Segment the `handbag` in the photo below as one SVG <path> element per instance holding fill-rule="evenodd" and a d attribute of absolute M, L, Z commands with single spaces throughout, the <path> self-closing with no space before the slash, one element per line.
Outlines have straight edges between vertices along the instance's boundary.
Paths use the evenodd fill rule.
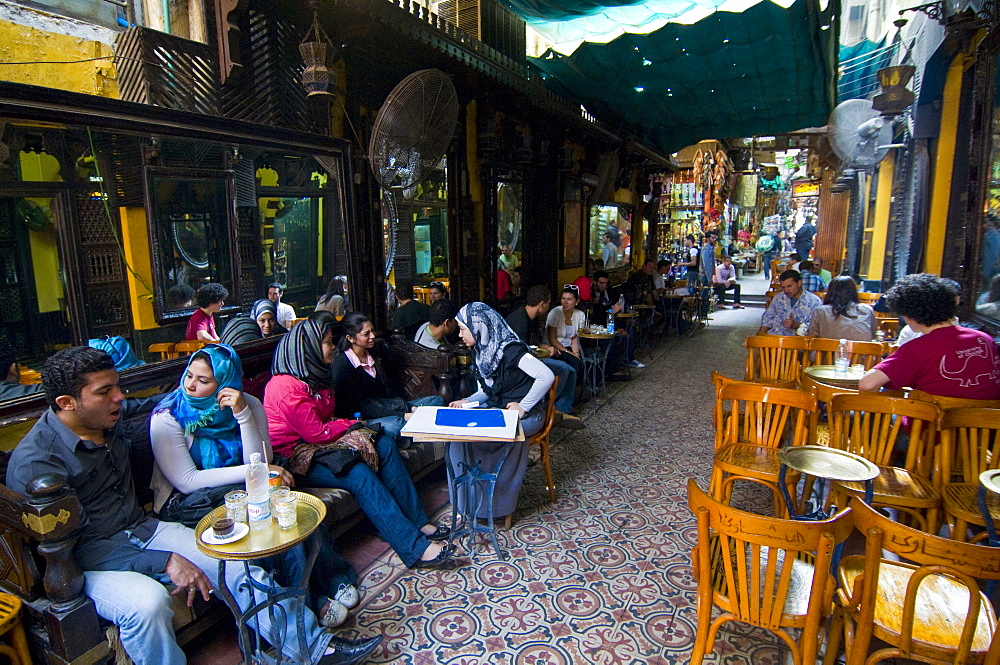
<path fill-rule="evenodd" d="M 244 483 L 237 483 L 214 487 L 201 488 L 189 494 L 183 494 L 177 491 L 172 494 L 161 509 L 158 516 L 161 521 L 170 522 L 178 522 L 191 528 L 196 527 L 200 520 L 212 510 L 224 503 L 225 495 L 231 491 L 245 489 Z"/>
<path fill-rule="evenodd" d="M 301 442 L 296 445 L 288 462 L 288 467 L 294 474 L 305 476 L 314 463 L 321 464 L 337 476 L 345 474 L 357 463 L 363 461 L 374 471 L 378 471 L 378 455 L 373 445 L 381 429 L 379 425 L 368 425 L 364 423 L 357 423 L 352 426 L 334 442 L 316 445 Z"/>

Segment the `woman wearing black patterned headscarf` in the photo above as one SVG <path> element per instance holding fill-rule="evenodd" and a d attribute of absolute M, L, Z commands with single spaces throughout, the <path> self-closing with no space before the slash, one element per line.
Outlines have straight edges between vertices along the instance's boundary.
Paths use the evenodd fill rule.
<path fill-rule="evenodd" d="M 456 317 L 461 340 L 472 349 L 477 378 L 480 388 L 476 394 L 455 402 L 451 406 L 463 406 L 468 402 L 478 402 L 481 407 L 516 410 L 519 414 L 524 435 L 528 437 L 540 431 L 544 424 L 546 396 L 555 376 L 527 347 L 499 314 L 484 303 L 474 302 L 463 306 Z M 506 443 L 477 442 L 451 447 L 452 465 L 478 463 L 481 469 L 491 469 L 500 458 L 506 446 L 514 446 L 498 475 L 494 497 L 493 515 L 500 517 L 511 514 L 515 508 L 527 465 L 527 446 L 524 442 Z M 483 506 L 480 517 L 487 516 Z"/>
<path fill-rule="evenodd" d="M 365 513 L 408 567 L 434 567 L 446 562 L 454 550 L 439 543 L 449 537 L 449 529 L 431 524 L 420 502 L 411 478 L 400 456 L 395 440 L 383 434 L 372 444 L 358 428 L 359 420 L 334 418 L 335 396 L 330 384 L 330 367 L 336 349 L 331 325 L 317 318 L 302 320 L 279 342 L 272 364 L 272 377 L 265 390 L 264 405 L 273 448 L 290 459 L 297 484 L 308 487 L 335 487 L 350 492 Z M 348 446 L 361 454 L 354 457 L 343 454 Z"/>

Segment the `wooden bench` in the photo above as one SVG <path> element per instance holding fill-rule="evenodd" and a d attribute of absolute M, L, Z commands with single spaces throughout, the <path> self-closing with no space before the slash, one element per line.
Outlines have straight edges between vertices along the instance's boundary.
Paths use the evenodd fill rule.
<path fill-rule="evenodd" d="M 62 479 L 49 475 L 33 479 L 23 496 L 0 484 L 0 587 L 24 601 L 24 622 L 35 663 L 78 665 L 105 662 L 111 652 L 106 633 L 109 624 L 98 617 L 93 602 L 83 594 L 83 576 L 72 553 L 75 541 L 71 536 L 83 512 L 74 492 L 66 487 Z M 399 382 L 407 400 L 432 394 L 458 398 L 462 382 L 455 354 L 428 349 L 402 339 L 389 341 L 393 356 L 384 365 L 396 369 L 392 380 Z M 138 501 L 151 507 L 153 456 L 148 434 L 148 412 L 124 423 L 131 446 L 130 460 Z M 147 365 L 125 372 L 120 385 L 128 397 L 167 391 L 176 385 L 188 359 L 181 358 Z M 223 620 L 233 619 L 216 599 L 206 603 L 199 598 L 191 609 L 186 607 L 184 596 L 174 596 L 174 627 L 181 645 Z M 240 346 L 238 350 L 244 365 L 245 390 L 261 399 L 269 375 L 276 337 Z M 323 499 L 328 509 L 326 522 L 334 538 L 365 519 L 356 502 L 346 491 L 324 488 L 306 489 Z M 0 404 L 0 433 L 15 432 L 19 438 L 48 407 L 39 393 Z M 444 452 L 443 443 L 421 443 L 400 452 L 414 480 L 418 480 L 442 464 Z M 1 453 L 0 472 L 5 477 L 9 453 Z"/>

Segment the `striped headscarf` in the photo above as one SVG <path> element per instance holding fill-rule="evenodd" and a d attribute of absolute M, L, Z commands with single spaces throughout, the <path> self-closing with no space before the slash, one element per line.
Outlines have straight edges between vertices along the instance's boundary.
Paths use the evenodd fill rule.
<path fill-rule="evenodd" d="M 481 377 L 487 378 L 493 375 L 500 363 L 505 348 L 511 344 L 523 344 L 500 314 L 482 302 L 473 302 L 462 307 L 456 318 L 457 322 L 470 330 L 475 341 L 473 352 L 475 363 Z"/>
<path fill-rule="evenodd" d="M 316 389 L 330 387 L 330 366 L 324 362 L 321 342 L 330 325 L 311 319 L 307 319 L 297 324 L 282 338 L 277 347 L 272 362 L 272 374 L 284 374 L 296 377 Z"/>
<path fill-rule="evenodd" d="M 253 303 L 249 312 L 249 318 L 256 323 L 259 316 L 265 312 L 270 312 L 274 318 L 274 322 L 272 328 L 271 336 L 288 332 L 288 330 L 278 322 L 276 305 L 268 299 L 262 299 Z"/>
<path fill-rule="evenodd" d="M 260 328 L 254 319 L 247 316 L 237 315 L 228 323 L 220 336 L 220 343 L 233 346 L 262 339 L 263 336 Z"/>

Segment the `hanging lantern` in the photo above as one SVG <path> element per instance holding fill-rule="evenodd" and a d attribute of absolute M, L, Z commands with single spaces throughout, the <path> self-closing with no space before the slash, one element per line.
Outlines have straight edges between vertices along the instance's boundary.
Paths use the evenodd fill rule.
<path fill-rule="evenodd" d="M 915 101 L 915 94 L 905 87 L 914 75 L 917 68 L 911 65 L 888 66 L 878 70 L 876 74 L 882 87 L 881 93 L 872 99 L 872 106 L 884 116 L 888 117 L 898 115 Z"/>
<path fill-rule="evenodd" d="M 305 66 L 302 76 L 302 84 L 307 92 L 307 96 L 324 95 L 334 95 L 337 90 L 336 80 L 331 81 L 331 74 L 327 64 L 327 53 L 335 48 L 330 42 L 328 37 L 318 23 L 318 14 L 314 12 L 313 22 L 299 46 L 300 53 Z"/>

